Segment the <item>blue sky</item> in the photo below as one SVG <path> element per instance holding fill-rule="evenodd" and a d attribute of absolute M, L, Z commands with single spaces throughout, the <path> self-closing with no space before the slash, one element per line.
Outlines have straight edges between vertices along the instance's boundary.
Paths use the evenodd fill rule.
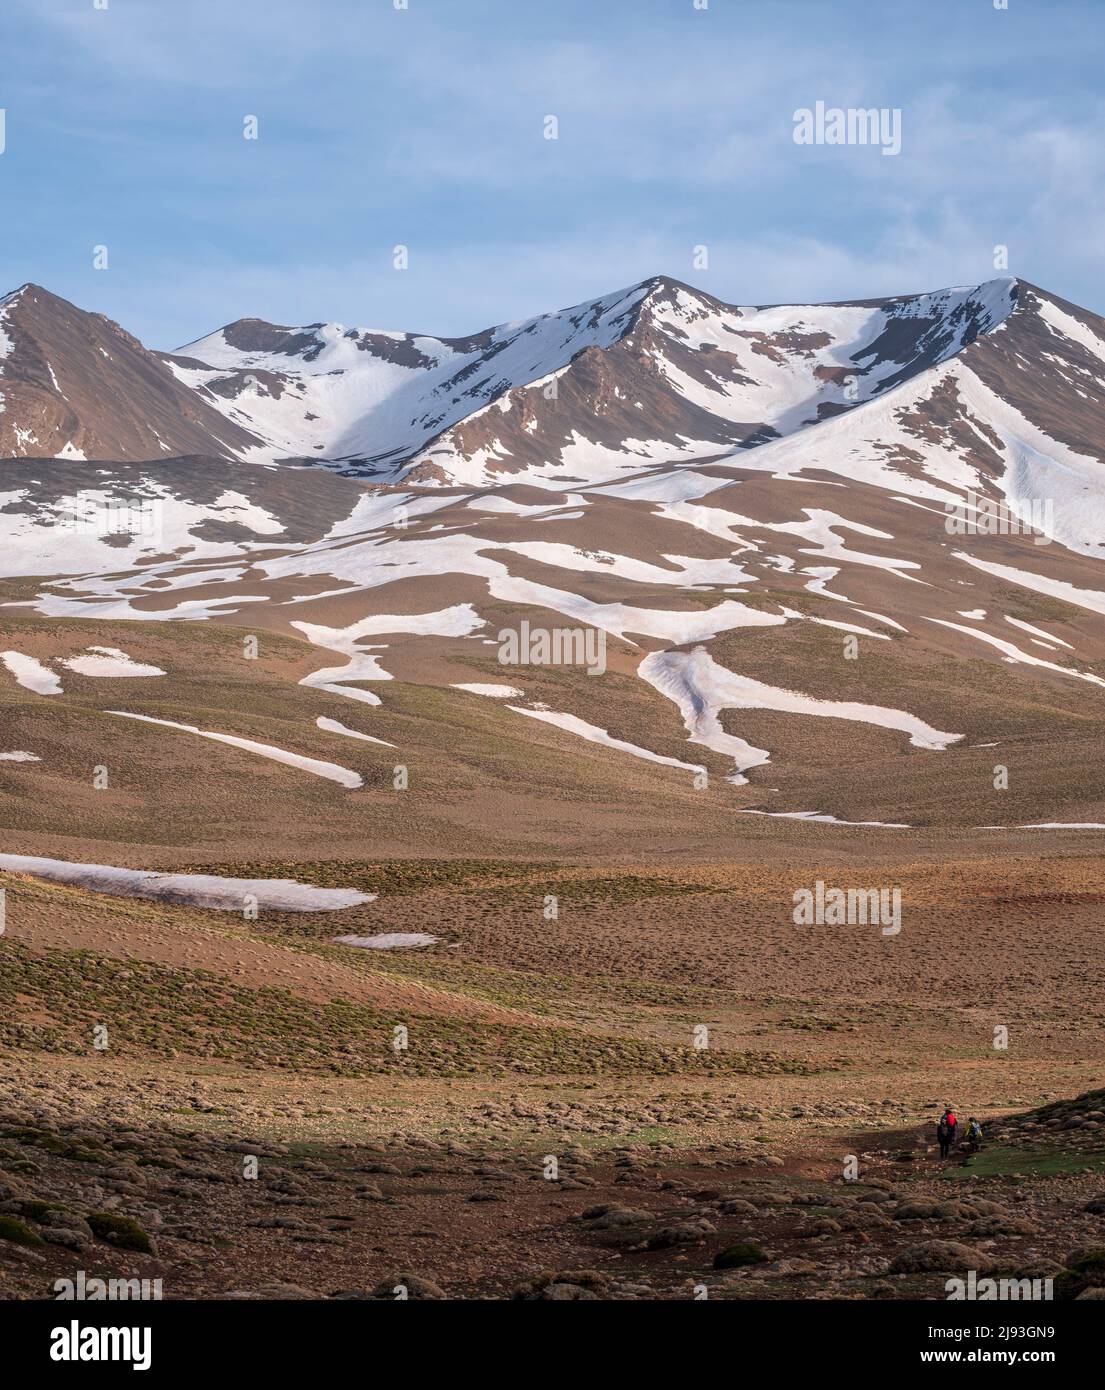
<path fill-rule="evenodd" d="M 118 320 L 153 347 L 173 348 L 240 316 L 294 324 L 322 320 L 454 335 L 561 306 L 664 272 L 740 303 L 867 297 L 992 278 L 994 245 L 1008 245 L 1010 271 L 1104 313 L 1105 186 L 1104 0 L 934 0 L 711 0 L 703 11 L 690 0 L 409 0 L 405 11 L 388 0 L 107 0 L 2 0 L 0 103 L 6 114 L 6 150 L 0 157 L 0 290 L 31 280 Z M 793 113 L 820 100 L 830 105 L 901 108 L 902 153 L 886 158 L 877 148 L 795 145 Z M 393 269 L 392 247 L 409 246 L 410 269 Z M 259 118 L 259 140 L 242 139 L 244 116 Z M 92 269 L 93 246 L 108 247 L 109 269 Z M 542 138 L 548 114 L 559 118 L 559 140 Z M 697 245 L 709 248 L 709 269 L 693 269 Z"/>

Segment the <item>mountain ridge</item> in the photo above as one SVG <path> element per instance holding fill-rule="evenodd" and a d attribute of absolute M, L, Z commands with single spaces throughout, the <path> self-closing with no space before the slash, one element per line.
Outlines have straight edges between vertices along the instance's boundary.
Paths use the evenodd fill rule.
<path fill-rule="evenodd" d="M 0 352 L 1 392 L 22 385 L 22 398 L 4 409 L 0 424 L 0 454 L 42 457 L 112 457 L 130 461 L 198 452 L 243 459 L 311 458 L 382 473 L 421 463 L 426 474 L 441 473 L 439 437 L 514 390 L 532 387 L 573 366 L 590 348 L 605 352 L 622 343 L 655 352 L 659 338 L 686 338 L 685 329 L 673 321 L 680 307 L 725 323 L 788 306 L 732 306 L 671 277 L 660 275 L 577 305 L 452 339 L 324 322 L 288 327 L 256 318 L 239 319 L 172 352 L 153 352 L 105 315 L 86 313 L 30 281 L 0 301 L 0 326 L 10 320 L 17 340 Z M 70 362 L 74 333 L 109 359 L 110 342 L 125 346 L 124 372 L 139 382 L 148 425 L 110 426 L 94 396 L 125 400 L 127 391 L 99 361 L 85 362 L 83 376 Z M 704 421 L 692 402 L 677 402 L 671 426 L 698 427 L 705 444 L 747 447 L 774 436 L 761 421 L 745 421 L 746 430 Z M 956 293 L 978 294 L 985 286 L 931 294 L 788 308 L 794 310 L 889 311 Z M 28 295 L 38 311 L 30 325 L 18 307 Z M 701 351 L 695 349 L 694 372 L 701 379 Z"/>

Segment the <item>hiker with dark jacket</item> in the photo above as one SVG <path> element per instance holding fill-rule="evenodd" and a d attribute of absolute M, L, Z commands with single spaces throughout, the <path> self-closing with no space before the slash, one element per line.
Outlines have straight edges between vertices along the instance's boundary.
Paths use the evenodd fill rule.
<path fill-rule="evenodd" d="M 957 1127 L 957 1120 L 950 1108 L 946 1108 L 937 1126 L 937 1134 L 941 1159 L 947 1159 L 956 1139 Z"/>

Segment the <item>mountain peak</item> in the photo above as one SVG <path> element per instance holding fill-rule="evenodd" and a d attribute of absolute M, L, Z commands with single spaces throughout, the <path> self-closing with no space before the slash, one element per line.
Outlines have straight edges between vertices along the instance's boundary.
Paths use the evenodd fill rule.
<path fill-rule="evenodd" d="M 60 306 L 64 310 L 76 315 L 87 312 L 46 288 L 34 282 L 26 282 L 0 299 L 0 305 L 12 306 L 17 303 L 28 305 Z"/>
<path fill-rule="evenodd" d="M 640 282 L 635 288 L 644 291 L 637 306 L 638 316 L 664 308 L 681 309 L 685 312 L 732 310 L 735 306 L 727 304 L 705 291 L 673 277 L 665 275 L 657 275 Z"/>
<path fill-rule="evenodd" d="M 119 460 L 154 459 L 191 454 L 230 455 L 256 443 L 254 438 L 176 380 L 169 366 L 116 323 L 102 314 L 84 311 L 41 286 L 29 281 L 0 300 L 0 457 L 34 457 Z"/>
<path fill-rule="evenodd" d="M 0 313 L 7 314 L 12 312 L 25 302 L 37 302 L 40 297 L 53 299 L 49 292 L 34 283 L 28 282 L 0 297 Z"/>

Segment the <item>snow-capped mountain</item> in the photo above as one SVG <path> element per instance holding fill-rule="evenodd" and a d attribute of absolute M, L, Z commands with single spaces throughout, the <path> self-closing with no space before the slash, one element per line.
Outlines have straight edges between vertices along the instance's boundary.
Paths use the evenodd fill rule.
<path fill-rule="evenodd" d="M 243 319 L 170 355 L 150 351 L 115 324 L 29 284 L 0 301 L 0 457 L 163 463 L 182 456 L 249 464 L 311 464 L 383 485 L 448 488 L 521 483 L 546 488 L 610 484 L 658 466 L 719 462 L 784 479 L 830 474 L 940 504 L 972 492 L 1006 499 L 1014 508 L 1047 497 L 1051 535 L 1093 556 L 1105 540 L 1100 481 L 1105 436 L 1105 321 L 1024 282 L 1008 278 L 925 294 L 828 305 L 732 306 L 660 276 L 582 305 L 456 340 L 322 324 L 289 328 Z M 235 496 L 254 492 L 256 479 L 247 468 Z"/>
<path fill-rule="evenodd" d="M 1014 306 L 1013 281 L 871 303 L 757 308 L 731 306 L 661 276 L 598 300 L 459 340 L 320 324 L 288 329 L 252 320 L 238 322 L 181 349 L 170 362 L 179 379 L 265 444 L 250 457 L 327 459 L 378 477 L 404 474 L 421 483 L 477 483 L 536 467 L 592 474 L 624 454 L 632 463 L 693 457 L 761 444 L 869 399 L 958 351 L 999 324 Z"/>
<path fill-rule="evenodd" d="M 624 333 L 604 351 L 585 346 L 565 367 L 553 366 L 555 394 L 543 380 L 521 383 L 434 440 L 416 458 L 414 475 L 424 479 L 477 481 L 532 468 L 590 475 L 596 467 L 612 471 L 626 454 L 636 464 L 750 449 L 856 407 L 951 355 L 999 324 L 1014 306 L 1014 289 L 1009 281 L 873 303 L 755 308 L 730 306 L 669 279 L 647 282 Z"/>
<path fill-rule="evenodd" d="M 610 482 L 654 465 L 738 456 L 746 468 L 790 476 L 817 468 L 940 502 L 967 489 L 1009 499 L 1054 498 L 1057 536 L 1096 555 L 1105 513 L 1094 495 L 1105 433 L 1105 321 L 1024 282 L 1008 278 L 925 294 L 829 305 L 733 306 L 659 276 L 589 303 L 459 339 L 318 324 L 291 328 L 242 319 L 170 355 L 149 351 L 117 325 L 29 284 L 0 302 L 0 455 L 134 462 L 198 455 L 251 463 L 320 463 L 351 476 L 422 487 L 485 486 L 511 481 L 547 486 Z"/>
<path fill-rule="evenodd" d="M 1105 764 L 1096 740 L 1105 678 L 1105 321 L 1019 280 L 851 304 L 736 307 L 660 278 L 563 312 L 453 340 L 321 325 L 293 328 L 239 321 L 171 356 L 150 352 L 116 327 L 29 286 L 0 304 L 0 424 L 10 456 L 0 464 L 0 570 L 6 615 L 32 632 L 9 640 L 15 675 L 40 700 L 72 678 L 44 665 L 72 622 L 107 630 L 89 647 L 128 651 L 162 667 L 173 658 L 152 636 L 183 622 L 273 630 L 302 650 L 292 680 L 315 693 L 317 731 L 340 725 L 350 703 L 372 711 L 377 745 L 417 738 L 467 786 L 470 768 L 450 762 L 471 732 L 460 698 L 492 704 L 495 740 L 643 760 L 657 776 L 692 776 L 704 766 L 774 815 L 814 809 L 844 820 L 1027 824 L 1043 798 L 1056 822 L 1105 822 Z M 502 670 L 493 634 L 521 623 L 603 634 L 612 681 L 592 681 L 573 666 Z M 208 695 L 198 690 L 167 712 L 171 728 L 200 729 Z M 995 763 L 1019 767 L 1016 799 L 992 806 Z M 255 680 L 233 665 L 221 677 L 237 699 Z"/>
<path fill-rule="evenodd" d="M 211 401 L 233 421 L 266 441 L 253 456 L 318 458 L 375 466 L 376 473 L 394 472 L 444 430 L 520 383 L 534 382 L 563 367 L 588 348 L 607 348 L 624 336 L 644 291 L 639 286 L 584 306 L 457 340 L 323 324 L 288 329 L 254 320 L 239 321 L 181 349 L 170 362 L 179 379 Z"/>
<path fill-rule="evenodd" d="M 534 469 L 616 472 L 619 463 L 691 458 L 756 447 L 880 396 L 995 330 L 1016 306 L 1017 283 L 1001 279 L 976 287 L 855 304 L 733 307 L 672 280 L 659 277 L 588 303 L 458 339 L 321 324 L 290 328 L 244 319 L 170 354 L 149 351 L 118 326 L 29 284 L 0 302 L 0 456 L 98 458 L 133 461 L 202 453 L 251 461 L 312 460 L 388 481 L 408 474 L 419 483 L 475 483 Z"/>

